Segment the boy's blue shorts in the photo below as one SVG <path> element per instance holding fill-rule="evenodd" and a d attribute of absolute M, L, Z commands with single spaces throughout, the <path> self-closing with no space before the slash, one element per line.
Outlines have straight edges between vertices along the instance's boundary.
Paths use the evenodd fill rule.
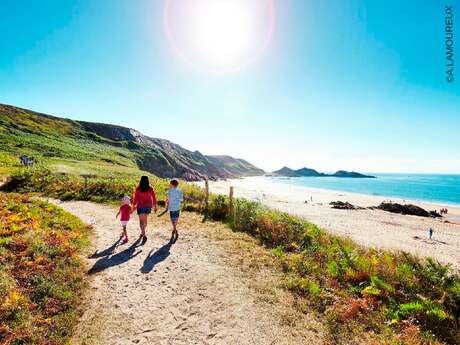
<path fill-rule="evenodd" d="M 170 211 L 170 215 L 171 221 L 176 221 L 178 220 L 180 215 L 180 211 L 178 210 L 176 211 Z"/>

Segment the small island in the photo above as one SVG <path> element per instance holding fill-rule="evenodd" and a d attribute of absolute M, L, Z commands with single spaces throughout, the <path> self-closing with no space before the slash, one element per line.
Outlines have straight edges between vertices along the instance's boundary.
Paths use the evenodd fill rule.
<path fill-rule="evenodd" d="M 297 177 L 327 177 L 350 178 L 377 178 L 371 175 L 366 175 L 353 171 L 339 170 L 332 174 L 328 174 L 319 172 L 317 170 L 305 167 L 300 169 L 294 170 L 287 167 L 284 167 L 280 169 L 275 171 L 270 175 L 274 176 Z"/>

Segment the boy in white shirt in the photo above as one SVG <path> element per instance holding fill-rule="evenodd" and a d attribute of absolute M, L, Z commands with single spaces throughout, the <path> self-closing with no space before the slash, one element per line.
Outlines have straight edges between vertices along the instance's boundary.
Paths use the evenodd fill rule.
<path fill-rule="evenodd" d="M 183 193 L 178 187 L 179 182 L 174 179 L 170 181 L 170 187 L 167 193 L 167 206 L 170 216 L 173 228 L 171 240 L 174 244 L 177 241 L 178 237 L 177 224 L 179 219 L 180 213 L 181 204 L 183 200 Z"/>

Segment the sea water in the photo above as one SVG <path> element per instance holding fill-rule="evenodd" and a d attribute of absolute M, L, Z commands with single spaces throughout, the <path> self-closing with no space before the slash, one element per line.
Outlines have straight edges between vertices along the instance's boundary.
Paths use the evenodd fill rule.
<path fill-rule="evenodd" d="M 374 174 L 375 178 L 347 178 L 325 177 L 295 177 L 291 178 L 281 177 L 266 177 L 276 183 L 282 183 L 317 188 L 358 193 L 370 195 L 392 197 L 413 200 L 433 202 L 456 205 L 460 205 L 460 175 L 426 174 Z"/>

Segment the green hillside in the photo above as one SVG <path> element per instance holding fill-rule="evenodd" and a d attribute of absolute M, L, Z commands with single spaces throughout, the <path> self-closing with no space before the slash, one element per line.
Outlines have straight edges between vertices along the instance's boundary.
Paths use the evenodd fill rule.
<path fill-rule="evenodd" d="M 261 175 L 263 171 L 244 161 L 237 170 L 230 166 L 239 160 L 229 157 L 222 161 L 215 157 L 208 157 L 196 151 L 192 152 L 167 140 L 147 137 L 135 130 L 119 126 L 76 121 L 60 118 L 31 111 L 12 106 L 0 104 L 0 169 L 0 173 L 8 172 L 13 166 L 18 164 L 18 156 L 23 155 L 33 156 L 39 163 L 49 166 L 54 170 L 69 173 L 104 173 L 110 170 L 111 174 L 128 174 L 142 170 L 147 171 L 161 177 L 179 177 L 189 180 L 194 180 L 206 178 L 225 178 L 252 175 Z M 226 162 L 231 158 L 231 163 Z"/>
<path fill-rule="evenodd" d="M 263 175 L 265 172 L 261 169 L 255 167 L 251 164 L 243 159 L 234 158 L 230 156 L 220 155 L 213 156 L 207 156 L 208 160 L 213 164 L 219 168 L 224 170 L 228 175 L 246 176 L 257 175 Z"/>

